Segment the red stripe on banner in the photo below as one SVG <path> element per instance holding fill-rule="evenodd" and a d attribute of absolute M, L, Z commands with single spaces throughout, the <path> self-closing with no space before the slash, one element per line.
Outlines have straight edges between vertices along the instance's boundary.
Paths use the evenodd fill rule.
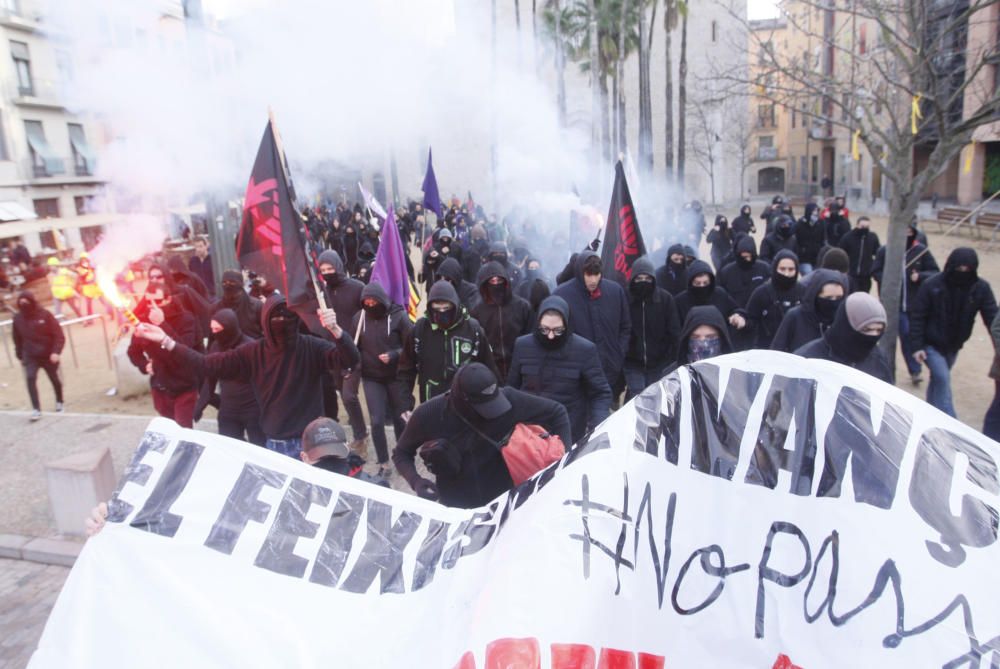
<path fill-rule="evenodd" d="M 636 662 L 634 652 L 626 651 L 615 649 L 602 648 L 598 665 L 598 669 L 636 669 Z"/>
<path fill-rule="evenodd" d="M 592 646 L 583 644 L 551 644 L 551 669 L 594 669 L 596 662 L 596 653 Z"/>
<path fill-rule="evenodd" d="M 460 660 L 453 669 L 476 669 L 476 665 L 474 656 L 472 652 L 469 651 L 464 654 Z"/>
<path fill-rule="evenodd" d="M 803 669 L 797 665 L 793 664 L 791 660 L 787 655 L 780 653 L 774 664 L 772 669 Z"/>
<path fill-rule="evenodd" d="M 534 638 L 506 638 L 494 641 L 487 645 L 485 669 L 540 669 L 540 653 L 538 640 Z"/>
<path fill-rule="evenodd" d="M 640 652 L 638 655 L 638 669 L 664 669 L 665 663 L 665 657 Z"/>

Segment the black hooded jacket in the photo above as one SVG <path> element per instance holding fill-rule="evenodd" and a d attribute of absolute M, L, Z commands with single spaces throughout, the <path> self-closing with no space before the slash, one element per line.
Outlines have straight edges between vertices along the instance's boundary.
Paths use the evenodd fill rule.
<path fill-rule="evenodd" d="M 854 330 L 850 324 L 843 299 L 830 327 L 826 329 L 823 336 L 801 346 L 794 353 L 805 358 L 828 360 L 857 369 L 889 384 L 894 384 L 892 371 L 885 355 L 877 346 L 867 349 L 865 339 L 874 339 L 877 343 L 877 338 L 868 337 Z"/>
<path fill-rule="evenodd" d="M 324 279 L 323 288 L 327 306 L 335 312 L 338 324 L 343 328 L 348 329 L 355 316 L 361 308 L 361 295 L 365 284 L 358 280 L 350 277 L 346 272 L 345 263 L 337 252 L 332 250 L 326 250 L 320 254 L 318 260 L 319 264 L 329 263 L 336 269 L 336 277 L 334 286 Z"/>
<path fill-rule="evenodd" d="M 717 285 L 715 275 L 707 263 L 700 260 L 695 260 L 688 269 L 687 280 L 687 290 L 679 295 L 675 301 L 680 321 L 684 322 L 690 309 L 695 306 L 710 305 L 716 307 L 722 316 L 727 320 L 733 314 L 742 311 L 725 289 Z M 702 292 L 697 289 L 691 290 L 691 284 L 694 278 L 701 274 L 708 274 L 710 278 L 709 290 Z"/>
<path fill-rule="evenodd" d="M 362 377 L 387 383 L 395 380 L 400 356 L 405 342 L 412 328 L 412 324 L 406 311 L 402 306 L 393 304 L 380 284 L 370 283 L 364 287 L 361 296 L 362 301 L 369 297 L 375 299 L 384 311 L 379 317 L 363 308 L 355 315 L 350 327 L 351 334 L 360 352 Z M 389 354 L 389 362 L 384 362 L 378 357 L 382 354 Z"/>
<path fill-rule="evenodd" d="M 756 245 L 752 237 L 745 235 L 740 237 L 736 244 L 734 260 L 723 267 L 718 276 L 718 285 L 726 290 L 739 307 L 745 308 L 749 301 L 751 294 L 769 278 L 772 268 L 765 262 L 759 259 L 756 250 Z M 749 262 L 742 260 L 740 253 L 749 252 L 752 258 Z"/>
<path fill-rule="evenodd" d="M 584 282 L 583 267 L 588 258 L 598 256 L 595 252 L 587 250 L 580 253 L 577 258 L 574 279 L 559 286 L 554 293 L 565 300 L 570 309 L 569 316 L 573 331 L 596 344 L 601 358 L 601 364 L 610 385 L 614 384 L 620 374 L 628 347 L 631 330 L 631 321 L 628 302 L 624 290 L 618 283 L 602 278 L 594 295 L 589 293 Z"/>
<path fill-rule="evenodd" d="M 217 399 L 219 417 L 234 416 L 259 415 L 260 411 L 254 391 L 250 384 L 244 380 L 230 379 L 221 380 L 207 375 L 201 386 L 196 406 L 195 415 L 199 415 L 213 399 L 217 383 L 220 389 Z M 221 309 L 213 314 L 212 319 L 224 327 L 221 332 L 212 334 L 207 353 L 214 353 L 233 350 L 244 344 L 256 341 L 241 332 L 236 313 L 229 309 Z"/>
<path fill-rule="evenodd" d="M 852 277 L 869 278 L 872 274 L 872 270 L 877 250 L 881 246 L 878 235 L 873 231 L 869 229 L 854 228 L 844 235 L 839 242 L 839 247 L 847 253 L 849 260 L 849 273 Z"/>
<path fill-rule="evenodd" d="M 924 244 L 918 242 L 915 234 L 907 238 L 907 247 L 905 257 L 905 270 L 901 288 L 903 296 L 901 303 L 901 310 L 907 313 L 911 311 L 922 283 L 939 272 L 940 268 L 934 256 Z M 880 295 L 884 272 L 886 246 L 884 245 L 878 249 L 872 269 L 872 276 L 879 284 Z M 915 282 L 912 275 L 915 270 L 917 274 Z"/>
<path fill-rule="evenodd" d="M 230 309 L 235 313 L 241 333 L 254 339 L 260 339 L 263 335 L 260 316 L 262 304 L 259 300 L 251 298 L 243 287 L 243 277 L 240 272 L 233 270 L 228 270 L 223 273 L 223 285 L 221 297 L 213 303 L 210 309 L 210 314 L 213 315 L 222 309 Z M 226 282 L 239 284 L 239 288 L 227 292 L 225 286 Z"/>
<path fill-rule="evenodd" d="M 731 227 L 734 234 L 753 234 L 756 230 L 755 224 L 753 219 L 750 205 L 745 204 L 741 207 L 740 214 L 731 221 Z"/>
<path fill-rule="evenodd" d="M 713 227 L 708 233 L 706 240 L 711 246 L 711 256 L 714 258 L 718 257 L 723 258 L 732 251 L 733 245 L 733 233 L 724 215 L 717 215 L 715 219 Z"/>
<path fill-rule="evenodd" d="M 665 264 L 656 270 L 656 280 L 658 287 L 664 289 L 675 298 L 687 289 L 687 266 L 686 261 L 676 265 L 670 264 L 670 256 L 678 253 L 684 256 L 685 252 L 683 244 L 675 244 L 668 248 Z"/>
<path fill-rule="evenodd" d="M 989 330 L 997 311 L 997 305 L 991 287 L 985 280 L 978 278 L 978 256 L 972 248 L 960 247 L 951 251 L 942 272 L 926 280 L 920 287 L 910 313 L 910 335 L 914 351 L 923 350 L 929 345 L 944 353 L 954 353 L 960 350 L 971 335 L 977 312 Z M 955 285 L 956 267 L 966 265 L 972 268 L 975 279 L 969 286 Z"/>
<path fill-rule="evenodd" d="M 39 307 L 31 290 L 24 290 L 18 296 L 18 302 L 29 302 L 28 309 L 20 309 L 13 319 L 13 336 L 17 360 L 25 361 L 46 361 L 53 353 L 60 354 L 65 343 L 65 337 L 57 320 L 47 309 Z"/>
<path fill-rule="evenodd" d="M 775 228 L 762 240 L 760 248 L 760 259 L 769 264 L 780 250 L 788 250 L 796 253 L 798 243 L 794 231 L 794 220 L 785 215 L 781 215 L 775 219 Z"/>
<path fill-rule="evenodd" d="M 501 375 L 505 378 L 516 339 L 531 332 L 533 325 L 534 315 L 530 305 L 526 300 L 513 294 L 513 288 L 506 272 L 499 263 L 492 261 L 482 266 L 477 278 L 477 282 L 481 299 L 471 313 L 484 329 L 493 352 L 493 356 Z M 499 277 L 505 280 L 503 295 L 497 300 L 491 293 L 490 278 Z"/>
<path fill-rule="evenodd" d="M 174 396 L 198 389 L 199 376 L 192 367 L 181 363 L 157 344 L 133 334 L 127 352 L 130 361 L 145 375 L 148 362 L 153 362 L 153 373 L 150 380 L 151 388 Z M 192 348 L 196 345 L 199 329 L 194 316 L 181 307 L 175 295 L 171 295 L 171 302 L 163 307 L 164 320 L 159 326 L 166 334 L 180 344 Z M 135 313 L 142 321 L 149 322 L 149 308 L 145 296 L 137 306 Z"/>
<path fill-rule="evenodd" d="M 807 343 L 822 336 L 828 325 L 822 324 L 816 310 L 816 300 L 823 286 L 832 283 L 840 284 L 844 291 L 844 298 L 850 293 L 847 279 L 842 273 L 825 269 L 819 269 L 810 274 L 799 305 L 790 309 L 785 315 L 772 340 L 771 349 L 791 353 Z"/>
<path fill-rule="evenodd" d="M 478 305 L 481 300 L 479 292 L 476 285 L 468 281 L 464 280 L 462 267 L 459 262 L 454 258 L 447 258 L 441 264 L 437 273 L 439 278 L 449 281 L 455 288 L 463 307 L 471 313 L 474 307 Z"/>
<path fill-rule="evenodd" d="M 428 312 L 433 301 L 446 301 L 455 306 L 455 320 L 450 327 L 441 327 L 432 323 L 426 315 L 416 322 L 407 337 L 399 361 L 397 377 L 402 386 L 403 402 L 408 411 L 414 407 L 413 388 L 415 382 L 419 383 L 419 399 L 423 402 L 447 391 L 456 371 L 467 362 L 479 362 L 487 366 L 499 377 L 497 369 L 487 336 L 481 325 L 462 308 L 453 286 L 446 281 L 438 281 L 432 287 L 427 297 Z"/>
<path fill-rule="evenodd" d="M 693 332 L 702 325 L 708 325 L 713 327 L 720 333 L 721 345 L 720 356 L 734 351 L 729 337 L 727 324 L 717 309 L 711 306 L 696 306 L 691 309 L 686 318 L 679 338 L 677 362 L 666 372 L 670 373 L 679 367 L 689 363 L 689 340 Z"/>
<path fill-rule="evenodd" d="M 804 214 L 796 223 L 794 227 L 794 233 L 796 240 L 796 252 L 800 262 L 814 266 L 818 264 L 818 253 L 825 243 L 825 223 L 819 218 L 817 210 L 819 206 L 815 203 L 807 203 Z"/>
<path fill-rule="evenodd" d="M 798 261 L 794 254 L 785 250 L 778 252 L 771 266 L 771 278 L 763 285 L 755 289 L 747 305 L 747 313 L 755 334 L 755 348 L 770 349 L 774 337 L 786 313 L 800 304 L 804 290 L 803 285 L 796 280 L 790 288 L 780 289 L 775 278 L 778 274 L 776 269 L 779 261 L 787 258 L 795 260 L 798 267 Z"/>
<path fill-rule="evenodd" d="M 664 369 L 676 359 L 678 338 L 680 333 L 680 325 L 674 298 L 666 291 L 658 287 L 654 278 L 652 291 L 647 295 L 637 294 L 635 286 L 635 277 L 641 274 L 654 276 L 653 263 L 645 257 L 636 260 L 633 265 L 629 291 L 630 314 L 632 325 L 625 366 L 648 370 Z"/>
<path fill-rule="evenodd" d="M 564 300 L 557 296 L 550 296 L 541 303 L 536 327 L 545 311 L 556 311 L 562 315 L 567 330 L 558 347 L 552 349 L 542 345 L 542 336 L 536 332 L 519 337 L 515 345 L 507 381 L 508 385 L 535 395 L 556 401 L 565 407 L 570 421 L 573 443 L 579 441 L 589 429 L 596 427 L 609 415 L 612 393 L 601 367 L 597 350 L 593 343 L 573 333 L 569 323 L 568 308 Z"/>
<path fill-rule="evenodd" d="M 565 408 L 555 401 L 507 387 L 499 388 L 512 407 L 508 411 L 489 421 L 480 417 L 473 407 L 453 390 L 429 399 L 414 410 L 392 454 L 392 460 L 400 474 L 415 491 L 422 480 L 415 467 L 415 458 L 420 447 L 426 442 L 444 440 L 457 457 L 458 470 L 450 473 L 441 472 L 435 476 L 441 503 L 449 507 L 472 508 L 483 506 L 514 486 L 498 445 L 504 441 L 518 423 L 540 425 L 549 433 L 560 437 L 568 450 L 572 444 L 570 426 Z"/>
<path fill-rule="evenodd" d="M 345 329 L 339 339 L 331 341 L 296 332 L 289 334 L 276 332 L 269 321 L 272 313 L 286 301 L 283 296 L 274 293 L 265 303 L 261 314 L 264 338 L 237 346 L 234 350 L 202 355 L 183 345 L 174 347 L 171 359 L 182 367 L 201 371 L 206 375 L 222 379 L 243 380 L 253 387 L 261 412 L 261 428 L 268 438 L 277 439 L 300 438 L 305 426 L 313 419 L 323 415 L 322 375 L 330 371 L 353 368 L 359 361 L 358 350 Z"/>

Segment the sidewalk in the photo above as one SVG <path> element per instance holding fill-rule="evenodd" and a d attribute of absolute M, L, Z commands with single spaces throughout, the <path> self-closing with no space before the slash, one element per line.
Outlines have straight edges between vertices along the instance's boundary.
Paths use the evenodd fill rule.
<path fill-rule="evenodd" d="M 0 559 L 0 668 L 20 669 L 26 666 L 36 646 L 55 601 L 69 572 L 69 568 L 20 560 Z"/>

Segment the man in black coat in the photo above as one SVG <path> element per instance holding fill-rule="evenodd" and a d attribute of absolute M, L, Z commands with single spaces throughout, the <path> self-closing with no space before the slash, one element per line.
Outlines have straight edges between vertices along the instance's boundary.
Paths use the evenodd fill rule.
<path fill-rule="evenodd" d="M 361 294 L 365 286 L 363 282 L 348 276 L 345 265 L 339 254 L 333 250 L 326 250 L 319 255 L 318 262 L 320 273 L 324 283 L 323 289 L 328 308 L 334 312 L 341 327 L 349 327 L 361 307 Z M 359 396 L 361 381 L 360 370 L 348 367 L 341 370 L 323 381 L 324 406 L 325 414 L 335 419 L 338 413 L 336 391 L 340 390 L 341 398 L 347 412 L 354 439 L 351 445 L 352 450 L 365 458 L 367 447 L 367 430 Z"/>
<path fill-rule="evenodd" d="M 734 260 L 726 265 L 718 274 L 718 285 L 726 290 L 740 308 L 745 308 L 752 293 L 766 281 L 770 275 L 771 269 L 767 262 L 759 259 L 757 254 L 756 245 L 752 237 L 743 234 L 736 243 Z"/>
<path fill-rule="evenodd" d="M 449 282 L 441 280 L 435 283 L 428 295 L 428 307 L 425 315 L 415 323 L 405 341 L 398 365 L 398 375 L 407 419 L 414 406 L 413 387 L 417 382 L 420 401 L 424 402 L 447 391 L 457 370 L 467 362 L 482 362 L 497 374 L 494 359 L 487 336 L 481 325 L 462 308 L 454 288 Z"/>
<path fill-rule="evenodd" d="M 688 313 L 692 307 L 709 305 L 714 306 L 734 329 L 743 329 L 746 325 L 745 313 L 736 303 L 724 288 L 717 286 L 715 276 L 710 267 L 705 261 L 695 260 L 688 269 L 688 286 L 686 291 L 677 296 L 675 303 L 678 311 L 678 316 L 681 321 L 685 321 Z"/>
<path fill-rule="evenodd" d="M 511 282 L 504 268 L 498 262 L 490 261 L 481 268 L 477 278 L 480 300 L 471 313 L 483 328 L 488 338 L 500 380 L 506 379 L 513 350 L 516 339 L 531 332 L 533 325 L 534 315 L 530 305 L 526 300 L 513 294 Z"/>
<path fill-rule="evenodd" d="M 812 272 L 818 264 L 818 255 L 825 242 L 826 236 L 824 223 L 820 218 L 817 204 L 811 202 L 805 205 L 804 215 L 797 221 L 793 229 L 796 242 L 796 248 L 795 252 L 799 260 L 799 267 L 801 275 L 806 275 Z"/>
<path fill-rule="evenodd" d="M 17 301 L 18 311 L 13 320 L 13 334 L 16 356 L 24 368 L 26 382 L 32 407 L 31 421 L 41 419 L 40 404 L 37 386 L 38 369 L 44 370 L 53 386 L 56 399 L 56 411 L 61 413 L 63 406 L 62 386 L 58 372 L 60 357 L 65 341 L 61 326 L 52 314 L 46 309 L 39 307 L 32 292 L 24 289 L 19 295 Z"/>
<path fill-rule="evenodd" d="M 354 368 L 359 362 L 359 353 L 350 336 L 342 330 L 332 309 L 320 310 L 319 316 L 323 325 L 333 336 L 333 342 L 300 332 L 300 318 L 287 307 L 284 296 L 273 294 L 265 303 L 262 313 L 263 339 L 243 344 L 233 350 L 205 355 L 198 353 L 154 325 L 143 324 L 138 327 L 135 335 L 161 351 L 168 361 L 179 367 L 222 379 L 241 380 L 252 384 L 261 412 L 261 426 L 267 437 L 266 448 L 298 459 L 301 450 L 301 435 L 307 424 L 323 414 L 321 386 L 322 376 L 332 370 Z"/>
<path fill-rule="evenodd" d="M 508 386 L 558 402 L 565 407 L 569 418 L 573 443 L 577 442 L 609 416 L 612 393 L 602 370 L 596 345 L 571 331 L 568 307 L 563 299 L 557 296 L 549 296 L 541 304 L 535 330 L 530 334 L 519 337 L 515 345 L 507 382 Z"/>
<path fill-rule="evenodd" d="M 774 336 L 787 312 L 800 304 L 804 288 L 798 280 L 799 266 L 795 254 L 786 250 L 778 252 L 771 266 L 771 277 L 765 284 L 755 289 L 748 302 L 746 310 L 754 335 L 755 342 L 754 347 L 761 349 L 770 349 Z"/>
<path fill-rule="evenodd" d="M 222 296 L 212 304 L 210 311 L 212 315 L 223 309 L 230 309 L 235 313 L 241 333 L 253 339 L 260 339 L 263 335 L 260 318 L 262 303 L 258 300 L 250 297 L 244 287 L 243 275 L 238 270 L 227 270 L 223 273 L 222 282 Z"/>
<path fill-rule="evenodd" d="M 978 256 L 972 248 L 960 247 L 952 251 L 947 260 L 943 272 L 926 280 L 919 290 L 910 315 L 911 337 L 915 360 L 929 368 L 930 378 L 927 389 L 927 402 L 950 415 L 955 416 L 950 383 L 950 370 L 957 358 L 958 352 L 971 335 L 977 313 L 981 317 L 988 331 L 997 312 L 997 305 L 989 283 L 978 277 Z"/>
<path fill-rule="evenodd" d="M 885 311 L 878 299 L 866 293 L 858 292 L 841 301 L 831 326 L 827 328 L 821 337 L 798 348 L 794 353 L 805 358 L 830 360 L 857 369 L 889 384 L 894 384 L 891 368 L 885 355 L 877 346 L 887 323 Z"/>
<path fill-rule="evenodd" d="M 441 264 L 438 271 L 438 277 L 451 283 L 455 289 L 464 308 L 471 313 L 473 309 L 481 300 L 479 292 L 475 283 L 464 280 L 462 268 L 459 262 L 453 258 L 447 258 Z"/>
<path fill-rule="evenodd" d="M 615 387 L 621 373 L 632 327 L 628 302 L 624 290 L 618 283 L 602 278 L 603 269 L 599 255 L 586 249 L 577 256 L 573 279 L 558 286 L 554 294 L 564 298 L 569 308 L 570 324 L 574 332 L 593 342 L 597 346 L 605 376 L 610 386 Z"/>
<path fill-rule="evenodd" d="M 627 401 L 663 376 L 666 369 L 676 358 L 680 326 L 674 299 L 669 293 L 657 286 L 652 262 L 646 256 L 635 260 L 632 269 L 632 277 L 629 283 L 629 299 L 632 328 L 624 368 Z"/>
<path fill-rule="evenodd" d="M 866 216 L 862 216 L 857 219 L 856 227 L 844 235 L 840 240 L 838 246 L 847 253 L 849 260 L 849 269 L 848 273 L 851 278 L 852 290 L 868 293 L 871 287 L 872 277 L 872 268 L 878 248 L 881 246 L 878 235 L 870 229 L 870 221 Z"/>
<path fill-rule="evenodd" d="M 842 273 L 826 269 L 820 269 L 813 272 L 805 286 L 800 305 L 790 309 L 785 315 L 772 340 L 771 349 L 791 353 L 803 345 L 822 336 L 823 332 L 831 325 L 840 302 L 849 293 L 847 277 Z"/>
<path fill-rule="evenodd" d="M 826 233 L 826 243 L 830 246 L 836 246 L 842 237 L 849 232 L 851 228 L 849 219 L 844 214 L 843 204 L 841 202 L 839 197 L 831 203 L 826 211 L 827 215 L 823 220 Z"/>
<path fill-rule="evenodd" d="M 687 290 L 687 263 L 683 244 L 674 244 L 668 248 L 666 260 L 663 266 L 656 270 L 657 285 L 675 297 Z"/>
<path fill-rule="evenodd" d="M 731 227 L 734 234 L 745 234 L 747 235 L 756 233 L 756 227 L 753 220 L 750 204 L 745 204 L 741 206 L 739 215 L 732 220 Z"/>
<path fill-rule="evenodd" d="M 484 506 L 514 486 L 499 446 L 519 423 L 539 425 L 550 434 L 560 437 L 567 449 L 572 442 L 569 421 L 564 407 L 556 402 L 508 387 L 500 387 L 494 372 L 482 364 L 472 363 L 462 367 L 451 382 L 450 391 L 427 401 L 415 409 L 393 453 L 393 461 L 400 474 L 420 497 L 439 501 L 448 507 L 473 508 Z M 414 462 L 418 448 L 435 477 L 433 482 L 420 476 Z M 434 450 L 423 445 L 434 441 Z"/>
<path fill-rule="evenodd" d="M 773 218 L 773 230 L 763 239 L 760 249 L 760 258 L 769 264 L 779 251 L 783 249 L 795 252 L 797 248 L 797 240 L 794 233 L 794 219 L 790 216 L 782 214 Z"/>

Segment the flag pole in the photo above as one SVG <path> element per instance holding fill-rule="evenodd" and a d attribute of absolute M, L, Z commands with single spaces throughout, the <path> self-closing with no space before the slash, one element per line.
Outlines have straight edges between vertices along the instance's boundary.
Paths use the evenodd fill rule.
<path fill-rule="evenodd" d="M 303 241 L 303 248 L 311 281 L 319 305 L 323 310 L 328 309 L 327 301 L 318 281 L 317 273 L 308 242 L 308 233 L 305 228 L 301 215 L 295 207 L 296 194 L 293 189 L 290 194 L 292 202 L 293 213 L 298 219 Z M 268 110 L 269 121 L 286 183 L 290 185 L 291 180 L 282 141 L 276 125 L 273 109 L 269 105 Z"/>

